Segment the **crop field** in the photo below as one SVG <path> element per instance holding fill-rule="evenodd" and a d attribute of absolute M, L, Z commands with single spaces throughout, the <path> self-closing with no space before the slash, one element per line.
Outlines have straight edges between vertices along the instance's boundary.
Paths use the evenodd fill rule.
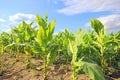
<path fill-rule="evenodd" d="M 37 25 L 35 26 L 34 27 L 33 22 L 29 23 L 27 23 L 23 21 L 17 26 L 13 27 L 10 32 L 2 32 L 0 35 L 0 80 L 120 80 L 120 31 L 119 31 L 115 33 L 111 32 L 107 32 L 104 28 L 104 26 L 99 20 L 95 19 L 91 19 L 90 23 L 91 25 L 92 30 L 83 29 L 85 30 L 79 29 L 78 31 L 74 32 L 68 30 L 67 28 L 63 31 L 59 32 L 56 34 L 54 33 L 56 22 L 56 20 L 49 22 L 48 15 L 46 15 L 45 18 L 40 17 L 42 16 L 36 15 L 36 19 Z"/>

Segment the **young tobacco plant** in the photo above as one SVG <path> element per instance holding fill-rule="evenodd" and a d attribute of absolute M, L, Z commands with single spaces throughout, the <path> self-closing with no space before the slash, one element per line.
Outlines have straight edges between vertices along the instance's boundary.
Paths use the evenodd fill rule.
<path fill-rule="evenodd" d="M 119 41 L 120 40 L 114 39 L 115 38 L 111 35 L 107 35 L 105 31 L 104 30 L 104 26 L 99 20 L 93 19 L 91 21 L 91 27 L 95 30 L 93 31 L 97 33 L 94 37 L 97 39 L 93 40 L 92 44 L 93 42 L 94 49 L 95 47 L 97 52 L 96 55 L 98 52 L 98 59 L 99 57 L 101 67 L 104 74 L 107 72 L 107 68 L 109 64 L 108 65 L 108 61 L 112 58 L 113 58 L 114 55 L 116 55 L 116 50 L 115 49 L 119 44 L 118 45 Z"/>
<path fill-rule="evenodd" d="M 38 15 L 36 17 L 37 22 L 40 27 L 40 29 L 38 30 L 36 39 L 41 49 L 41 53 L 40 53 L 43 60 L 44 68 L 44 80 L 47 80 L 47 67 L 54 62 L 56 54 L 55 54 L 51 48 L 52 44 L 51 43 L 52 39 L 55 26 L 56 22 L 54 19 L 52 22 L 48 23 L 48 18 L 47 14 L 45 19 L 44 19 Z"/>
<path fill-rule="evenodd" d="M 74 40 L 69 39 L 69 43 L 68 48 L 69 53 L 72 55 L 72 59 L 71 63 L 72 67 L 72 80 L 77 80 L 77 75 L 81 73 L 82 72 L 83 72 L 87 75 L 93 80 L 105 80 L 105 79 L 100 67 L 94 62 L 88 58 L 87 58 L 84 56 L 78 56 L 78 54 L 84 54 L 82 53 L 78 53 L 80 52 L 78 48 L 83 46 L 84 44 L 83 45 L 84 40 L 85 39 L 83 39 L 86 33 L 85 31 L 80 31 L 76 36 Z"/>
<path fill-rule="evenodd" d="M 4 47 L 11 43 L 11 38 L 9 37 L 11 37 L 9 33 L 5 32 L 2 32 L 0 35 L 0 53 L 9 52 L 11 50 L 9 49 L 5 50 L 4 48 L 6 48 Z"/>
<path fill-rule="evenodd" d="M 30 59 L 31 53 L 30 48 L 26 46 L 25 48 L 24 46 L 24 51 L 26 55 L 24 65 L 25 63 L 25 65 L 27 69 L 32 67 L 29 65 L 31 64 L 31 60 Z"/>

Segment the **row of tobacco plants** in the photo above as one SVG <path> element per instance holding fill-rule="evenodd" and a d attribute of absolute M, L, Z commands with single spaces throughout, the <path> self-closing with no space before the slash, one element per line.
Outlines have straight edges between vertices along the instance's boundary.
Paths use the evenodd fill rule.
<path fill-rule="evenodd" d="M 21 22 L 17 27 L 13 27 L 9 33 L 3 31 L 0 35 L 0 54 L 8 53 L 12 55 L 15 55 L 16 57 L 21 54 L 25 54 L 27 57 L 26 62 L 26 66 L 30 67 L 29 66 L 30 64 L 30 60 L 29 56 L 33 56 L 43 60 L 43 64 L 44 68 L 43 70 L 44 76 L 44 80 L 47 80 L 48 67 L 52 64 L 57 61 L 63 60 L 64 59 L 66 63 L 66 65 L 71 64 L 72 68 L 71 67 L 72 72 L 71 79 L 73 80 L 77 80 L 77 76 L 83 73 L 87 75 L 90 78 L 94 80 L 105 80 L 104 76 L 109 74 L 110 72 L 108 68 L 112 66 L 113 67 L 117 69 L 120 69 L 120 31 L 115 33 L 108 33 L 104 30 L 104 26 L 99 20 L 93 19 L 91 21 L 91 26 L 94 30 L 84 30 L 80 29 L 76 32 L 71 32 L 67 29 L 66 29 L 62 32 L 60 32 L 56 34 L 54 34 L 54 32 L 56 21 L 54 20 L 50 22 L 49 23 L 47 14 L 44 18 L 40 17 L 42 16 L 36 15 L 36 20 L 38 24 L 37 26 L 33 26 L 33 22 L 29 23 L 29 24 L 24 21 Z"/>

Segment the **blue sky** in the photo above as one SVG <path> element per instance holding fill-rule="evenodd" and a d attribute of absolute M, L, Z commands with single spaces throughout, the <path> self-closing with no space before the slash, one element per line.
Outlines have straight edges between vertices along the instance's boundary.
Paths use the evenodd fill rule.
<path fill-rule="evenodd" d="M 90 19 L 95 18 L 100 20 L 105 26 L 105 28 L 109 30 L 110 31 L 119 31 L 120 29 L 120 9 L 119 4 L 120 6 L 120 0 L 1 0 L 0 3 L 0 32 L 5 31 L 10 31 L 10 28 L 16 26 L 14 25 L 18 25 L 22 20 L 25 20 L 27 22 L 35 21 L 35 15 L 38 14 L 43 17 L 45 16 L 46 12 L 48 12 L 50 21 L 54 19 L 56 19 L 57 23 L 56 24 L 55 32 L 63 31 L 66 27 L 67 28 L 72 31 L 76 31 L 80 28 L 85 29 L 83 28 L 87 28 L 90 29 L 89 24 L 90 26 Z"/>

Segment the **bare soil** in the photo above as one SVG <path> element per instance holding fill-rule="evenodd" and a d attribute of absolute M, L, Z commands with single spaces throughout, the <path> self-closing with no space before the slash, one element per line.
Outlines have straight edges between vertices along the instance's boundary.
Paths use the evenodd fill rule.
<path fill-rule="evenodd" d="M 26 56 L 24 55 L 20 55 L 16 57 L 17 56 L 11 55 L 7 55 L 8 54 L 4 55 L 0 55 L 0 80 L 43 80 L 43 75 L 42 64 L 42 60 L 34 58 L 30 58 L 31 62 L 30 66 L 28 69 L 25 65 Z M 48 69 L 48 75 L 47 79 L 50 80 L 71 80 L 71 65 L 67 65 L 55 63 L 56 64 L 51 65 Z M 120 80 L 120 73 L 114 73 L 114 76 L 112 75 L 106 76 L 106 80 Z M 89 78 L 84 74 L 78 76 L 78 80 L 92 80 Z M 115 76 L 117 76 L 117 77 L 113 77 Z"/>

